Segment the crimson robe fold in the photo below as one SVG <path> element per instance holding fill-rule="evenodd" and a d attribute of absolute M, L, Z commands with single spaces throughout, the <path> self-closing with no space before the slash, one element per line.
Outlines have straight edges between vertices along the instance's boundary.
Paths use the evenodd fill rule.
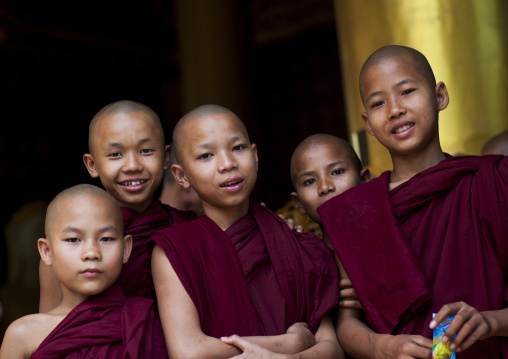
<path fill-rule="evenodd" d="M 155 299 L 155 295 L 153 283 L 151 276 L 151 253 L 148 253 L 146 249 L 151 235 L 156 231 L 165 226 L 172 224 L 181 223 L 195 217 L 194 212 L 186 212 L 175 209 L 156 200 L 151 203 L 143 213 L 138 213 L 137 211 L 123 207 L 121 208 L 124 224 L 124 233 L 132 235 L 133 239 L 133 248 L 128 262 L 123 267 L 122 272 L 117 282 L 122 285 L 125 295 L 129 297 L 133 296 L 137 296 Z"/>
<path fill-rule="evenodd" d="M 243 336 L 256 335 L 275 335 L 284 334 L 289 326 L 297 322 L 307 322 L 312 332 L 316 331 L 323 316 L 338 304 L 338 272 L 332 255 L 322 240 L 311 233 L 295 233 L 274 213 L 262 206 L 252 204 L 250 213 L 224 231 L 206 216 L 181 224 L 168 227 L 154 234 L 151 239 L 163 249 L 184 287 L 193 301 L 199 314 L 202 331 L 209 336 L 218 337 L 236 334 Z"/>
<path fill-rule="evenodd" d="M 505 157 L 495 156 L 469 157 L 450 157 L 413 177 L 389 192 L 390 171 L 383 173 L 380 177 L 331 199 L 318 208 L 324 227 L 356 291 L 370 325 L 377 332 L 391 334 L 416 334 L 432 338 L 432 331 L 428 328 L 433 314 L 445 304 L 463 301 L 480 311 L 499 310 L 507 307 L 508 295 L 507 285 L 508 267 L 508 161 Z M 489 338 L 460 353 L 460 358 L 508 358 L 507 338 Z"/>
<path fill-rule="evenodd" d="M 156 313 L 156 305 L 153 300 L 145 298 L 125 298 L 121 286 L 115 285 L 101 294 L 90 297 L 71 311 L 45 339 L 34 354 L 31 359 L 41 359 L 66 358 L 70 359 L 87 358 L 129 359 L 142 358 L 167 358 L 167 351 L 159 317 Z"/>

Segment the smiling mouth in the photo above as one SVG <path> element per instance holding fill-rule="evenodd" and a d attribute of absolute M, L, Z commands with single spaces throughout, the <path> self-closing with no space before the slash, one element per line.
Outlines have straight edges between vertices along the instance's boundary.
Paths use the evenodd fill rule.
<path fill-rule="evenodd" d="M 147 180 L 138 180 L 134 181 L 129 181 L 121 182 L 120 185 L 127 186 L 138 186 L 147 182 Z"/>
<path fill-rule="evenodd" d="M 240 183 L 241 182 L 243 181 L 241 180 L 235 180 L 233 181 L 227 182 L 221 185 L 220 186 L 220 187 L 224 187 L 233 186 Z"/>
<path fill-rule="evenodd" d="M 410 127 L 411 129 L 414 125 L 414 123 L 412 124 L 407 124 L 397 128 L 391 132 L 394 134 L 399 133 L 400 133 L 409 129 Z"/>

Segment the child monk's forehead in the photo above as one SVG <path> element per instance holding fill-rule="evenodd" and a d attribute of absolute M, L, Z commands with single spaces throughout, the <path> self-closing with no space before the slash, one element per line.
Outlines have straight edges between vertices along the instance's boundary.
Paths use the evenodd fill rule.
<path fill-rule="evenodd" d="M 164 135 L 162 126 L 158 115 L 151 109 L 143 104 L 132 101 L 119 101 L 106 106 L 97 113 L 91 120 L 89 128 L 89 150 L 92 151 L 93 141 L 101 127 L 106 121 L 110 125 L 114 125 L 115 121 L 121 119 L 122 117 L 132 115 L 133 118 L 137 118 L 142 117 L 143 119 L 152 121 L 154 132 L 154 137 L 162 137 L 164 143 Z"/>
<path fill-rule="evenodd" d="M 87 184 L 80 184 L 67 189 L 58 194 L 50 203 L 47 208 L 45 226 L 47 236 L 52 227 L 52 223 L 60 216 L 65 215 L 64 207 L 67 205 L 78 205 L 78 198 L 84 198 L 87 200 L 95 199 L 100 201 L 102 206 L 108 206 L 113 213 L 117 216 L 121 224 L 122 218 L 121 211 L 115 199 L 105 191 L 95 186 Z"/>
<path fill-rule="evenodd" d="M 360 74 L 360 89 L 363 99 L 363 85 L 362 81 L 369 70 L 374 67 L 379 66 L 389 61 L 396 61 L 404 65 L 417 76 L 421 76 L 433 87 L 437 84 L 431 67 L 424 55 L 415 49 L 403 46 L 393 45 L 388 45 L 377 50 L 372 54 L 371 54 L 362 67 Z"/>

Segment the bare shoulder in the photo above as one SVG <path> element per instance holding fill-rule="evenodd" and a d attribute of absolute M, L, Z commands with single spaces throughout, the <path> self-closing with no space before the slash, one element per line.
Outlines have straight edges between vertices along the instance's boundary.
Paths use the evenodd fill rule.
<path fill-rule="evenodd" d="M 44 340 L 63 319 L 66 316 L 53 314 L 39 313 L 25 316 L 16 320 L 7 328 L 0 352 L 0 359 L 9 358 L 30 358 Z"/>

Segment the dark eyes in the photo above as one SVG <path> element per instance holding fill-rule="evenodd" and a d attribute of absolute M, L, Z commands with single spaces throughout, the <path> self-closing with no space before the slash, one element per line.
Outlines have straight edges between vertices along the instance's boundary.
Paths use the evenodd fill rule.
<path fill-rule="evenodd" d="M 371 105 L 371 108 L 374 108 L 382 105 L 383 103 L 383 101 L 380 101 L 376 102 Z"/>
<path fill-rule="evenodd" d="M 416 90 L 414 89 L 408 89 L 404 91 L 403 90 L 402 95 L 406 95 L 411 93 Z"/>
<path fill-rule="evenodd" d="M 107 156 L 108 157 L 117 158 L 121 156 L 121 153 L 115 152 L 116 153 L 112 153 Z"/>
<path fill-rule="evenodd" d="M 72 243 L 78 243 L 76 242 L 81 241 L 77 238 L 67 238 L 65 241 Z"/>
<path fill-rule="evenodd" d="M 303 184 L 305 186 L 307 186 L 315 183 L 317 181 L 314 179 L 308 179 L 304 181 Z"/>
<path fill-rule="evenodd" d="M 151 149 L 143 149 L 139 152 L 142 154 L 148 154 L 153 152 L 153 150 Z"/>
<path fill-rule="evenodd" d="M 114 238 L 110 237 L 104 237 L 99 240 L 102 242 L 110 242 L 114 240 Z"/>
<path fill-rule="evenodd" d="M 233 151 L 238 151 L 242 150 L 247 146 L 243 145 L 238 145 L 233 147 Z"/>
<path fill-rule="evenodd" d="M 200 159 L 208 159 L 212 157 L 212 154 L 208 153 L 206 153 L 201 155 L 197 158 Z"/>
<path fill-rule="evenodd" d="M 343 169 L 337 169 L 333 171 L 332 174 L 333 175 L 339 175 L 345 172 L 345 170 Z"/>

